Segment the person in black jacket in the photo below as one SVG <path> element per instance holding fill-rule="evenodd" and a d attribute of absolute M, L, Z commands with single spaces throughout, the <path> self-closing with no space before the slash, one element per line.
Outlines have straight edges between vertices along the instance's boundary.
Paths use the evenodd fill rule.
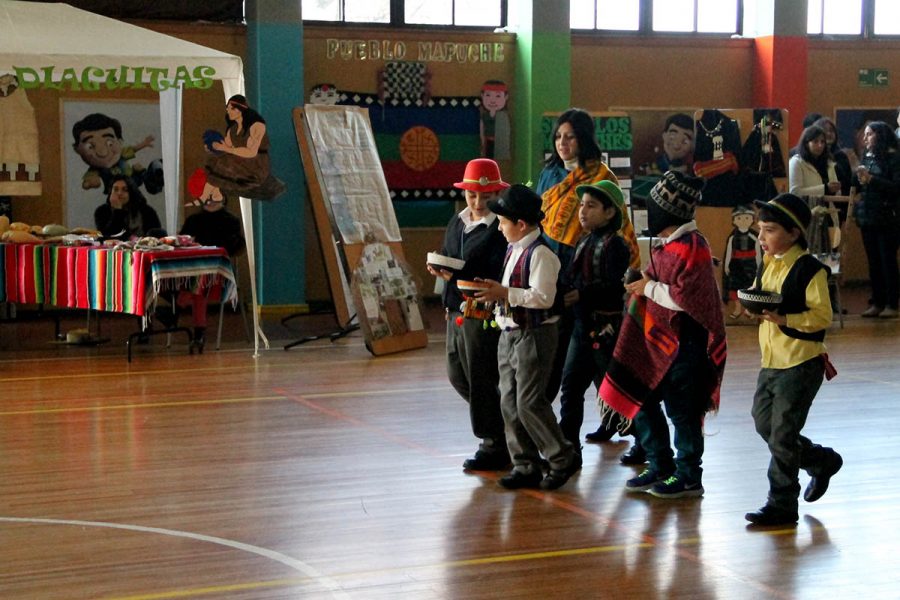
<path fill-rule="evenodd" d="M 117 175 L 110 178 L 110 189 L 106 202 L 96 209 L 94 215 L 95 226 L 105 238 L 128 240 L 149 235 L 159 237 L 166 234 L 162 230 L 160 220 L 155 210 L 149 205 L 140 191 L 129 178 L 123 175 Z"/>
<path fill-rule="evenodd" d="M 461 308 L 464 299 L 456 282 L 478 279 L 500 280 L 508 243 L 498 228 L 498 218 L 487 208 L 487 201 L 496 198 L 498 192 L 510 186 L 501 179 L 498 165 L 492 159 L 480 158 L 468 162 L 462 181 L 453 185 L 465 192 L 466 207 L 451 218 L 447 227 L 441 255 L 466 261 L 464 267 L 456 272 L 428 267 L 429 272 L 445 281 L 442 297 L 447 319 L 447 369 L 451 385 L 469 404 L 472 433 L 481 440 L 475 455 L 462 463 L 465 470 L 505 470 L 510 462 L 500 405 L 498 362 L 498 344 L 500 332 L 477 319 L 464 317 Z"/>
<path fill-rule="evenodd" d="M 860 229 L 867 259 L 872 292 L 869 308 L 862 313 L 863 317 L 897 318 L 900 295 L 900 274 L 898 270 L 897 252 L 900 247 L 900 153 L 897 139 L 889 125 L 881 120 L 866 125 L 864 136 L 865 152 L 851 186 L 852 215 Z"/>

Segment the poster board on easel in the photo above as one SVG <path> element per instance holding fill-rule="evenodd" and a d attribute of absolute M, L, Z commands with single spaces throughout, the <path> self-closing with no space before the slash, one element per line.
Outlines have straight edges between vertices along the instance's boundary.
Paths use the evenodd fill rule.
<path fill-rule="evenodd" d="M 400 232 L 379 158 L 367 111 L 362 107 L 309 105 L 294 110 L 294 122 L 304 168 L 309 183 L 310 199 L 336 313 L 340 322 L 348 323 L 356 313 L 366 340 L 366 347 L 376 355 L 424 347 L 427 343 L 417 287 L 404 261 Z"/>

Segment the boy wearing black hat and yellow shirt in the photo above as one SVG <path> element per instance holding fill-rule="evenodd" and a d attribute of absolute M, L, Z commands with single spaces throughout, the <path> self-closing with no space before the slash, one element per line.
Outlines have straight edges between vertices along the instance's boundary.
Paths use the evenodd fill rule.
<path fill-rule="evenodd" d="M 617 343 L 599 394 L 605 422 L 616 413 L 633 422 L 638 437 L 647 454 L 649 465 L 641 474 L 627 481 L 625 487 L 628 492 L 648 491 L 655 496 L 665 498 L 697 497 L 703 494 L 701 461 L 704 449 L 703 426 L 705 413 L 718 409 L 720 389 L 726 356 L 725 328 L 709 245 L 693 220 L 695 208 L 700 199 L 703 180 L 669 170 L 651 191 L 648 203 L 648 226 L 652 235 L 661 239 L 651 250 L 649 265 L 640 279 L 625 286 L 631 296 Z M 674 425 L 676 456 L 671 448 L 669 430 L 661 404 Z"/>
<path fill-rule="evenodd" d="M 830 448 L 823 448 L 800 434 L 812 403 L 826 373 L 829 379 L 835 374 L 825 352 L 824 336 L 833 318 L 827 283 L 828 268 L 808 253 L 805 232 L 810 223 L 811 212 L 805 201 L 792 194 L 782 194 L 767 203 L 756 201 L 759 208 L 759 241 L 766 255 L 753 288 L 780 293 L 783 299 L 777 311 L 763 311 L 759 331 L 762 365 L 753 402 L 752 414 L 757 432 L 767 443 L 772 455 L 768 469 L 769 489 L 767 502 L 761 509 L 746 514 L 745 518 L 755 525 L 791 525 L 798 521 L 799 470 L 804 468 L 812 477 L 803 497 L 812 503 L 824 494 L 831 478 L 843 465 L 842 457 Z"/>
<path fill-rule="evenodd" d="M 500 376 L 501 405 L 508 448 L 514 469 L 498 481 L 506 489 L 531 488 L 558 489 L 581 467 L 581 460 L 562 433 L 545 392 L 557 344 L 557 316 L 553 312 L 560 262 L 541 235 L 540 224 L 544 215 L 541 209 L 541 198 L 526 186 L 517 184 L 504 191 L 498 201 L 488 202 L 489 209 L 499 217 L 500 229 L 509 243 L 501 282 L 486 280 L 488 288 L 475 294 L 477 298 L 498 303 L 494 315 L 501 332 L 498 350 L 498 364 Z M 541 468 L 541 453 L 548 460 L 550 469 L 544 477 Z"/>

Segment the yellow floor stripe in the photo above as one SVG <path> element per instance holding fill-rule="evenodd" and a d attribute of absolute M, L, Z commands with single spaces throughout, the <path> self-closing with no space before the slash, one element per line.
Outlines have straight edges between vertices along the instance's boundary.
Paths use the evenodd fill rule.
<path fill-rule="evenodd" d="M 6 416 L 79 412 L 94 412 L 137 409 L 207 405 L 249 403 L 282 400 L 288 400 L 283 395 L 273 396 L 203 400 L 189 400 L 173 402 L 141 403 L 103 406 L 77 407 L 43 408 L 15 411 L 8 411 L 0 412 L 0 416 Z"/>
<path fill-rule="evenodd" d="M 474 566 L 503 563 L 615 552 L 636 548 L 650 548 L 654 545 L 646 542 L 635 544 L 603 546 L 486 557 L 460 560 L 424 565 L 399 567 L 372 571 L 343 573 L 331 575 L 331 579 L 355 579 L 372 575 L 383 575 L 387 573 Z M 178 598 L 186 598 L 237 591 L 246 591 L 256 589 L 306 585 L 315 582 L 310 578 L 293 578 L 204 587 L 111 598 L 106 600 L 162 600 Z"/>

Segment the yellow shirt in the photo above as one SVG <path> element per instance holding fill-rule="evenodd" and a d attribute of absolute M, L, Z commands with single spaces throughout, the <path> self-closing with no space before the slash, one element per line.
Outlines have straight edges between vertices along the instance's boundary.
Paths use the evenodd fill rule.
<path fill-rule="evenodd" d="M 762 320 L 759 329 L 759 339 L 763 368 L 786 369 L 800 364 L 825 352 L 825 343 L 797 339 L 784 334 L 775 323 Z M 829 327 L 832 320 L 832 311 L 827 282 L 827 276 L 825 270 L 819 270 L 806 287 L 805 301 L 809 309 L 805 312 L 786 315 L 787 319 L 787 326 L 802 332 L 815 332 Z M 800 256 L 809 253 L 796 244 L 782 256 L 764 256 L 766 267 L 762 277 L 762 288 L 767 291 L 780 291 L 788 273 Z"/>

